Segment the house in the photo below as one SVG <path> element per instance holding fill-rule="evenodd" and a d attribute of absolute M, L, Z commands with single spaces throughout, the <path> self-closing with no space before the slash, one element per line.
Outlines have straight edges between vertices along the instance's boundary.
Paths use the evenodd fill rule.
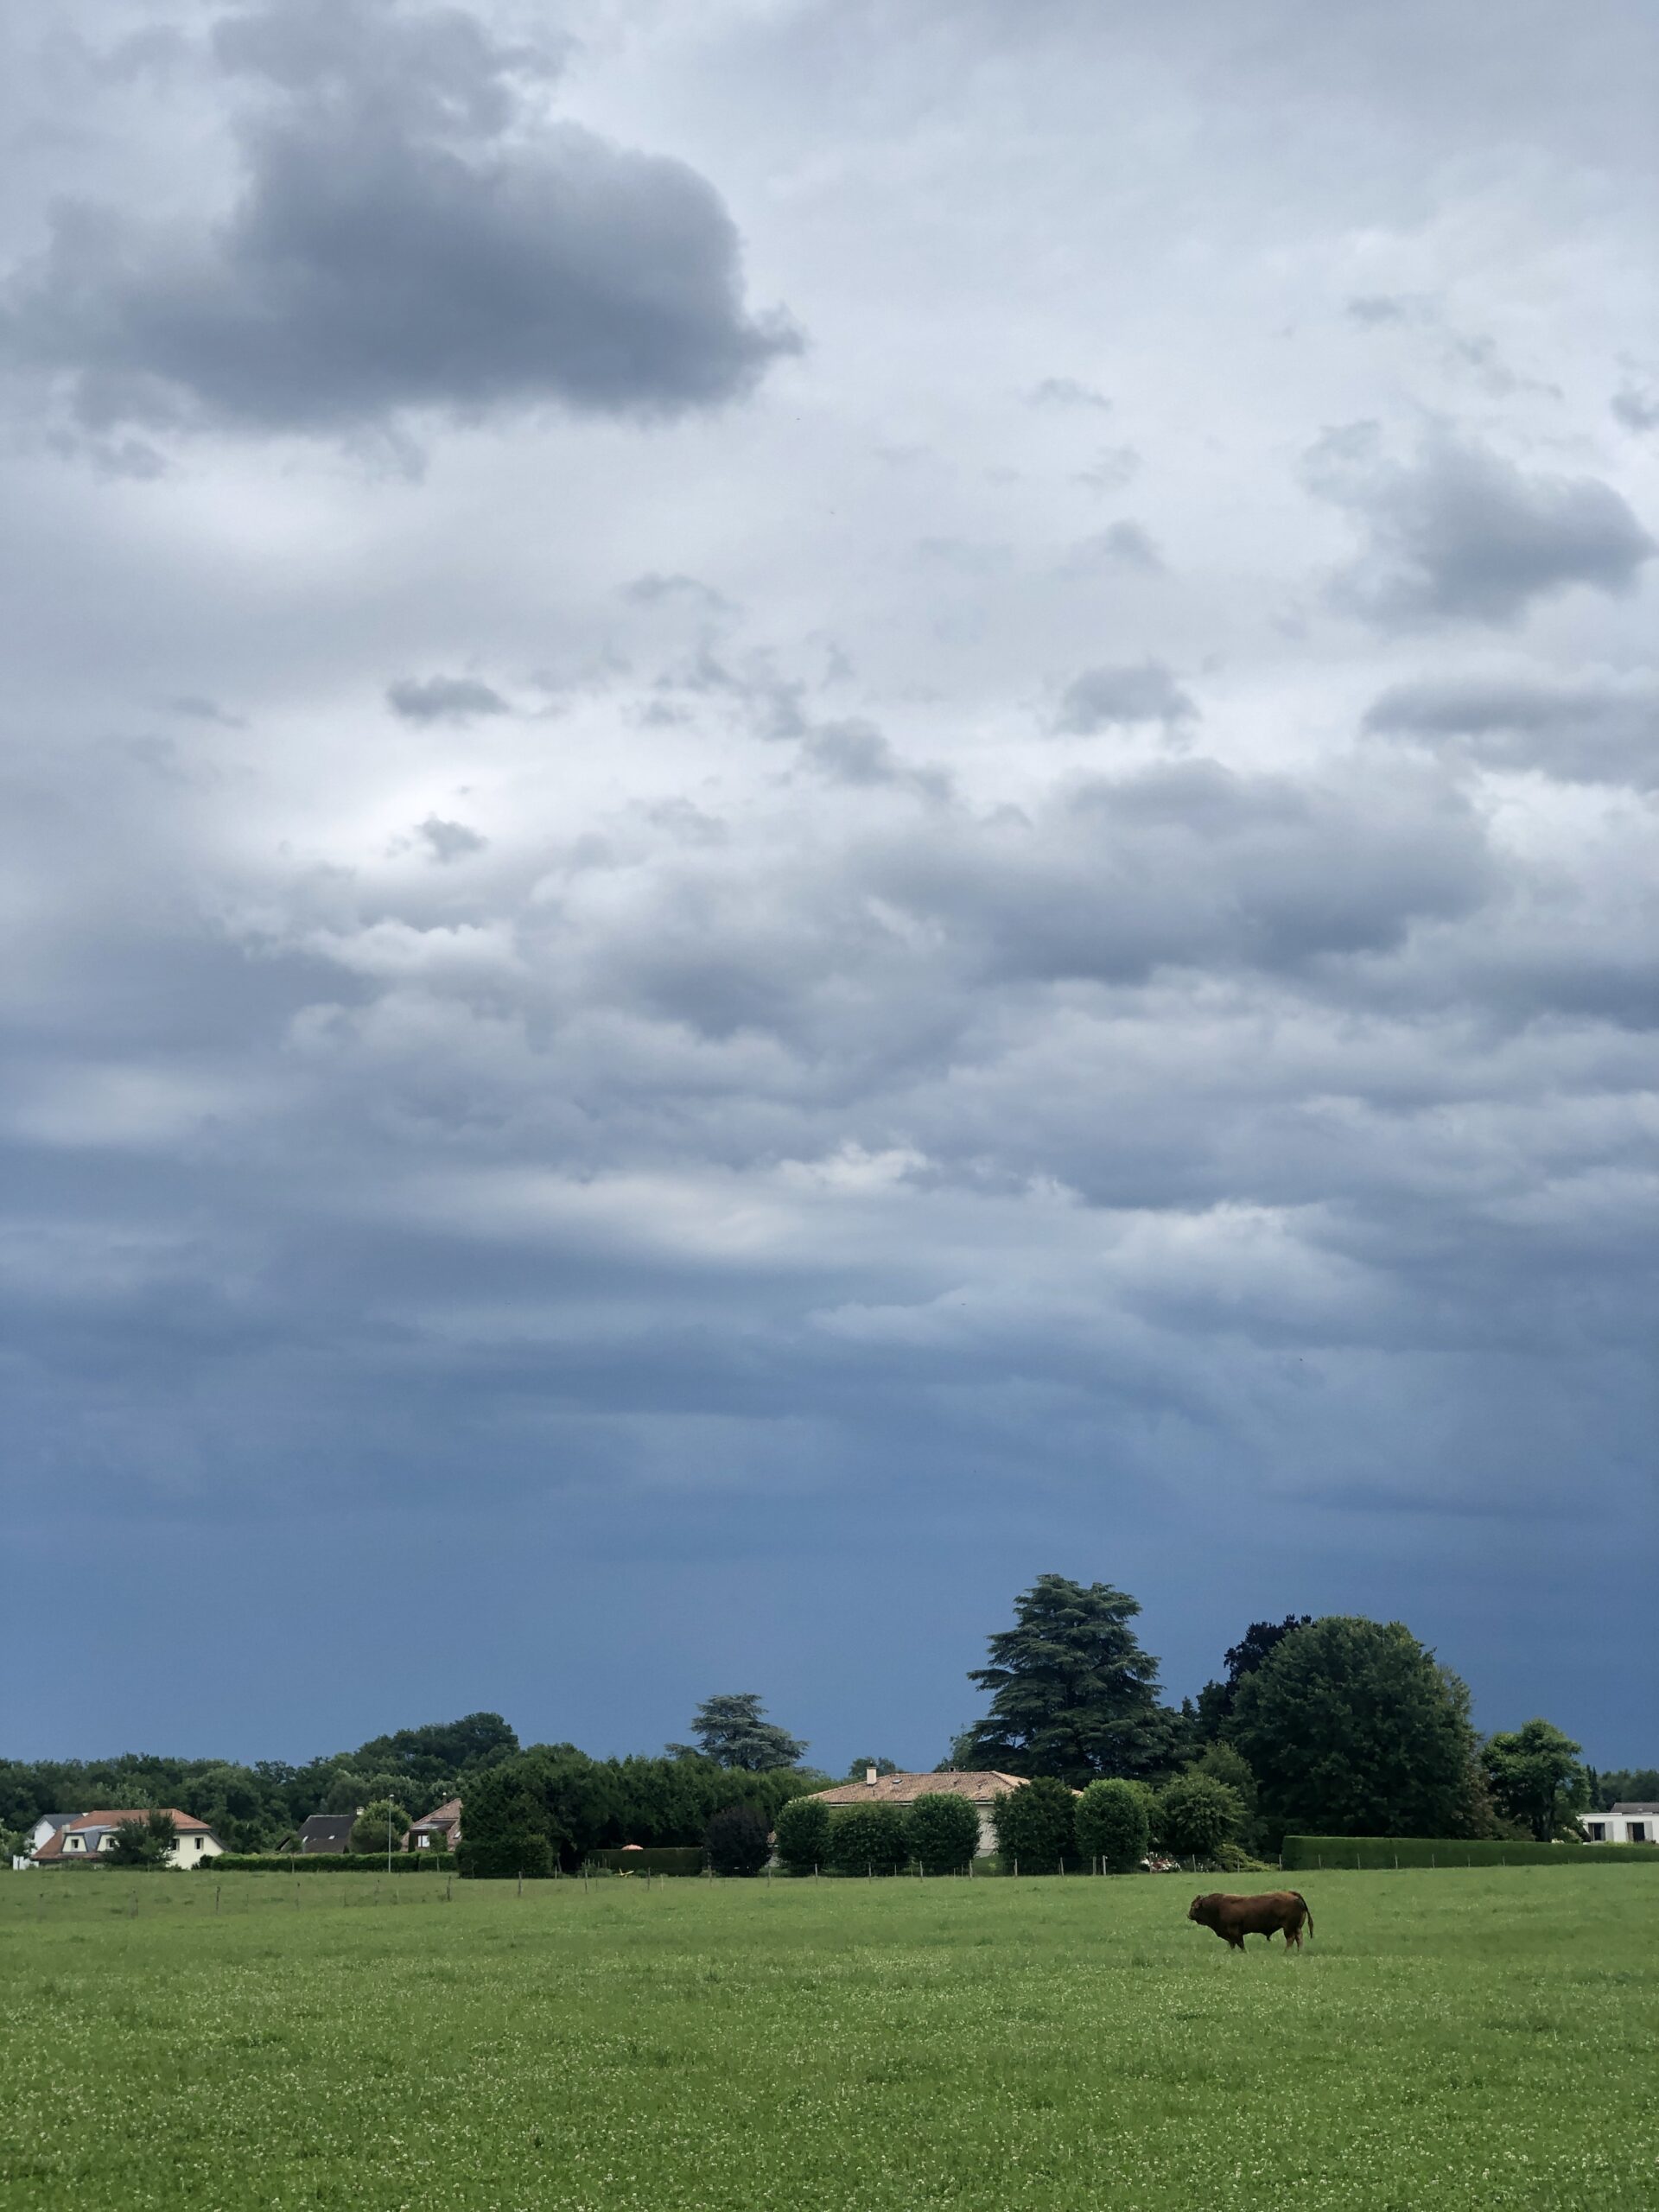
<path fill-rule="evenodd" d="M 1025 1786 L 1028 1778 L 990 1770 L 880 1774 L 871 1765 L 861 1782 L 849 1782 L 811 1794 L 817 1801 L 833 1808 L 875 1803 L 906 1807 L 924 1795 L 945 1794 L 963 1796 L 973 1803 L 980 1822 L 979 1854 L 994 1853 L 996 1848 L 993 1808 L 995 1798 Z"/>
<path fill-rule="evenodd" d="M 297 1848 L 300 1854 L 340 1853 L 349 1852 L 351 1834 L 358 1815 L 349 1813 L 342 1815 L 315 1814 L 306 1819 L 298 1830 Z"/>
<path fill-rule="evenodd" d="M 24 1833 L 24 1850 L 26 1854 L 31 1856 L 39 1851 L 53 1835 L 79 1817 L 73 1813 L 49 1813 L 40 1815 Z"/>
<path fill-rule="evenodd" d="M 1659 1802 L 1623 1802 L 1616 1803 L 1608 1812 L 1580 1815 L 1580 1824 L 1588 1842 L 1659 1844 Z"/>
<path fill-rule="evenodd" d="M 411 1824 L 405 1840 L 405 1847 L 412 1851 L 426 1849 L 453 1852 L 461 1841 L 461 1799 L 455 1797 L 446 1801 L 422 1819 Z"/>
<path fill-rule="evenodd" d="M 113 1849 L 118 1828 L 126 1821 L 145 1822 L 149 1816 L 149 1808 L 96 1810 L 75 1816 L 54 1832 L 31 1856 L 35 1866 L 88 1862 Z M 167 1864 L 175 1868 L 188 1868 L 222 1854 L 224 1847 L 207 1824 L 177 1808 L 162 1808 L 173 1822 L 176 1838 L 168 1854 Z"/>

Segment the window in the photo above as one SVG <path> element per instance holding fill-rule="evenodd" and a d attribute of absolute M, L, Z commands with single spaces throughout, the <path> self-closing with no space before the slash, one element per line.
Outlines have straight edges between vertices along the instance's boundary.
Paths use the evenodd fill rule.
<path fill-rule="evenodd" d="M 1602 1822 L 1590 1822 L 1586 1824 L 1588 1840 L 1596 1842 L 1603 1842 L 1606 1840 L 1606 1825 Z"/>
<path fill-rule="evenodd" d="M 1632 1843 L 1646 1843 L 1649 1840 L 1648 1827 L 1646 1823 L 1642 1821 L 1630 1821 L 1628 1825 L 1628 1840 Z"/>

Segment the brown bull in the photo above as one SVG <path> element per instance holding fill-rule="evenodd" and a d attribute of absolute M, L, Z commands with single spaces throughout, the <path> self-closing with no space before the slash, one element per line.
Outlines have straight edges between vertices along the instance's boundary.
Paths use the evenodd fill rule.
<path fill-rule="evenodd" d="M 1189 1919 L 1213 1930 L 1232 1948 L 1243 1950 L 1245 1935 L 1261 1932 L 1270 1944 L 1274 1932 L 1282 1932 L 1287 1948 L 1300 1947 L 1304 1919 L 1310 1936 L 1313 1931 L 1313 1915 L 1300 1892 L 1284 1891 L 1253 1896 L 1217 1892 L 1195 1897 L 1189 1909 Z"/>

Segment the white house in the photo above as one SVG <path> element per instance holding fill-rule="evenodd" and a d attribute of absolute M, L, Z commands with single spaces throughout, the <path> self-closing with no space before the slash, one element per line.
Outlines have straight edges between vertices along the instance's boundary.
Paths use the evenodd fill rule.
<path fill-rule="evenodd" d="M 1588 1843 L 1629 1843 L 1654 1845 L 1659 1842 L 1659 1802 L 1620 1802 L 1608 1811 L 1581 1815 L 1579 1821 Z"/>
<path fill-rule="evenodd" d="M 995 1798 L 1026 1786 L 1027 1778 L 992 1770 L 880 1774 L 874 1767 L 868 1767 L 863 1782 L 849 1782 L 812 1794 L 814 1800 L 834 1808 L 873 1803 L 907 1807 L 921 1796 L 933 1794 L 960 1795 L 973 1804 L 980 1822 L 979 1853 L 991 1854 L 997 1849 L 992 1808 Z"/>
<path fill-rule="evenodd" d="M 23 1833 L 22 1855 L 13 1857 L 13 1869 L 25 1868 L 54 1834 L 73 1821 L 78 1816 L 72 1813 L 50 1813 L 40 1815 Z"/>
<path fill-rule="evenodd" d="M 32 1855 L 32 1863 L 40 1866 L 86 1860 L 113 1850 L 118 1828 L 123 1822 L 147 1821 L 148 1810 L 97 1810 L 73 1817 L 50 1834 Z M 188 1868 L 221 1854 L 224 1847 L 207 1824 L 176 1808 L 164 1808 L 173 1822 L 176 1838 L 168 1854 L 168 1864 L 174 1868 Z"/>

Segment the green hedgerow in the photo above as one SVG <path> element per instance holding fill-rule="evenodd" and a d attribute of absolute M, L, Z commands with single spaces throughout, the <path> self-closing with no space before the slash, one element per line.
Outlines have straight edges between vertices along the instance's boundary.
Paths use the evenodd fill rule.
<path fill-rule="evenodd" d="M 1076 1800 L 1069 1786 L 1054 1777 L 1039 1777 L 1023 1786 L 995 1798 L 994 1808 L 999 1854 L 1004 1872 L 1055 1873 L 1068 1861 L 1076 1866 L 1079 1859 L 1076 1827 Z"/>
<path fill-rule="evenodd" d="M 910 1849 L 904 1818 L 899 1808 L 890 1804 L 874 1803 L 847 1808 L 831 1817 L 829 1866 L 842 1875 L 892 1875 L 899 1872 L 908 1862 Z"/>
<path fill-rule="evenodd" d="M 910 1850 L 925 1874 L 938 1875 L 959 1872 L 971 1861 L 978 1850 L 979 1817 L 973 1805 L 963 1796 L 947 1792 L 926 1792 L 913 1800 L 906 1820 Z"/>
<path fill-rule="evenodd" d="M 1076 1805 L 1077 1844 L 1083 1857 L 1103 1861 L 1106 1872 L 1116 1874 L 1132 1872 L 1147 1854 L 1150 1830 L 1147 1796 L 1137 1784 L 1122 1779 L 1099 1779 L 1088 1785 Z"/>
<path fill-rule="evenodd" d="M 775 1824 L 777 1852 L 782 1866 L 791 1874 L 810 1874 L 829 1862 L 831 1816 L 830 1808 L 820 1797 L 810 1796 L 793 1799 L 779 1808 Z"/>

